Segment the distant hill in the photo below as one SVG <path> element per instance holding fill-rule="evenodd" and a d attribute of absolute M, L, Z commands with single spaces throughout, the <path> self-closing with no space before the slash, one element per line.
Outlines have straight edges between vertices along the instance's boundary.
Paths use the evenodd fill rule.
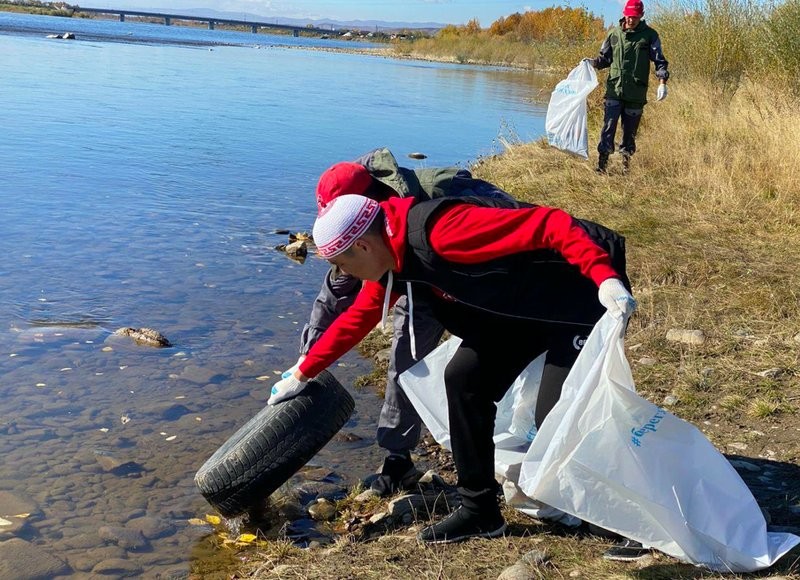
<path fill-rule="evenodd" d="M 268 16 L 245 12 L 221 11 L 203 8 L 183 9 L 150 8 L 140 10 L 162 12 L 173 12 L 189 16 L 210 17 L 239 20 L 250 20 L 295 26 L 305 26 L 310 24 L 318 28 L 330 28 L 336 30 L 348 30 L 379 31 L 390 32 L 405 29 L 416 29 L 428 32 L 434 32 L 444 27 L 445 24 L 430 22 L 415 23 L 411 22 L 392 22 L 373 20 L 363 20 L 341 21 L 329 19 L 304 19 Z"/>

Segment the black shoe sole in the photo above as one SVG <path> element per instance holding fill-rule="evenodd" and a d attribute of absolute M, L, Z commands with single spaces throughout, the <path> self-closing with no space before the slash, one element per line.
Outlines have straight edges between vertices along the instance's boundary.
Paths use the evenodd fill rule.
<path fill-rule="evenodd" d="M 651 550 L 645 548 L 627 553 L 612 553 L 607 552 L 603 554 L 603 559 L 607 560 L 625 562 L 634 562 L 642 559 L 650 554 Z"/>
<path fill-rule="evenodd" d="M 504 535 L 507 529 L 507 524 L 503 523 L 501 527 L 496 530 L 488 532 L 480 532 L 451 538 L 447 537 L 440 539 L 427 540 L 421 537 L 421 532 L 418 536 L 418 540 L 426 544 L 447 544 L 459 542 L 474 538 L 496 538 Z"/>

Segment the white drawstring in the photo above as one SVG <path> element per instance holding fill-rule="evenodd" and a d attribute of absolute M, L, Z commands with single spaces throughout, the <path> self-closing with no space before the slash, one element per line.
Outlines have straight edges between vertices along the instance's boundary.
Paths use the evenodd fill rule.
<path fill-rule="evenodd" d="M 386 329 L 386 319 L 388 312 L 389 305 L 391 293 L 393 285 L 393 274 L 392 270 L 389 270 L 388 275 L 388 280 L 384 300 L 382 312 L 381 323 L 381 329 L 385 331 Z"/>
<path fill-rule="evenodd" d="M 407 281 L 407 296 L 408 306 L 409 326 L 410 340 L 411 352 L 413 360 L 417 360 L 416 344 L 414 326 L 414 314 L 412 292 L 412 288 L 411 283 Z"/>
<path fill-rule="evenodd" d="M 411 353 L 413 360 L 417 360 L 416 342 L 415 338 L 413 305 L 412 288 L 411 283 L 407 281 L 407 296 L 408 306 L 409 328 Z M 381 320 L 381 329 L 386 330 L 386 320 L 388 312 L 391 293 L 393 286 L 393 271 L 389 270 L 386 290 L 383 304 Z"/>

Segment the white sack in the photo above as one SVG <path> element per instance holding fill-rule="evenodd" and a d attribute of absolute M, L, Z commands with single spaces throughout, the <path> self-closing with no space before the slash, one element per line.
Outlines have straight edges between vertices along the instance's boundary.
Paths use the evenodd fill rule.
<path fill-rule="evenodd" d="M 549 144 L 554 147 L 574 153 L 588 159 L 587 97 L 598 84 L 596 72 L 588 61 L 583 61 L 569 73 L 566 79 L 559 82 L 551 95 L 545 119 L 545 129 Z"/>
<path fill-rule="evenodd" d="M 623 348 L 622 322 L 606 314 L 591 333 L 564 385 L 561 398 L 541 426 L 522 464 L 519 485 L 523 493 L 582 519 L 680 559 L 719 571 L 748 572 L 768 567 L 800 541 L 792 534 L 766 532 L 765 518 L 748 488 L 734 469 L 698 429 L 637 395 Z"/>
<path fill-rule="evenodd" d="M 498 403 L 494 434 L 495 450 L 495 472 L 503 481 L 503 490 L 507 504 L 533 517 L 555 520 L 569 526 L 578 526 L 582 522 L 578 519 L 523 495 L 517 485 L 522 462 L 535 434 L 535 405 L 546 355 L 541 355 L 529 364 Z M 399 376 L 399 383 L 436 441 L 447 449 L 451 451 L 447 402 L 444 384 L 444 369 L 461 343 L 461 338 L 452 337 Z"/>

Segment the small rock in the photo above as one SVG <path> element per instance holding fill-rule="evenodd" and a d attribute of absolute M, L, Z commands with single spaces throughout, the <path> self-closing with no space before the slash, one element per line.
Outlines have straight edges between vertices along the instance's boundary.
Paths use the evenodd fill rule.
<path fill-rule="evenodd" d="M 14 538 L 0 543 L 0 578 L 49 578 L 66 575 L 72 570 L 65 562 L 51 554 L 42 545 L 35 545 L 18 538 Z"/>
<path fill-rule="evenodd" d="M 525 563 L 520 561 L 509 567 L 503 570 L 496 580 L 534 580 L 538 578 L 533 569 Z"/>
<path fill-rule="evenodd" d="M 747 445 L 744 443 L 736 442 L 732 442 L 734 443 L 729 443 L 727 446 L 730 448 L 743 451 L 747 449 Z"/>
<path fill-rule="evenodd" d="M 171 522 L 153 517 L 149 516 L 144 516 L 131 519 L 127 523 L 127 528 L 138 531 L 147 539 L 158 539 L 170 536 L 177 532 L 176 528 Z"/>
<path fill-rule="evenodd" d="M 110 526 L 103 526 L 98 529 L 98 534 L 100 538 L 108 542 L 115 544 L 124 549 L 129 550 L 144 549 L 149 548 L 150 543 L 139 530 Z"/>
<path fill-rule="evenodd" d="M 379 491 L 368 489 L 356 496 L 353 500 L 356 503 L 364 503 L 370 500 L 370 499 L 379 495 Z"/>
<path fill-rule="evenodd" d="M 157 331 L 149 328 L 137 328 L 126 327 L 116 330 L 113 334 L 117 336 L 124 336 L 132 338 L 136 344 L 157 347 L 168 347 L 172 346 L 169 340 L 163 335 Z"/>
<path fill-rule="evenodd" d="M 638 363 L 644 366 L 652 366 L 656 364 L 657 364 L 657 362 L 655 358 L 649 357 L 643 357 L 638 360 Z"/>
<path fill-rule="evenodd" d="M 427 514 L 427 510 L 425 498 L 420 494 L 408 494 L 393 500 L 388 504 L 388 514 L 397 519 L 402 519 L 407 514 Z"/>
<path fill-rule="evenodd" d="M 369 522 L 372 524 L 377 524 L 387 518 L 389 514 L 385 512 L 380 512 L 375 514 L 369 518 Z"/>
<path fill-rule="evenodd" d="M 311 505 L 308 509 L 309 514 L 311 518 L 317 521 L 330 521 L 334 519 L 336 515 L 336 510 L 335 505 L 322 498 L 320 498 L 317 502 Z"/>
<path fill-rule="evenodd" d="M 289 257 L 296 258 L 306 258 L 308 251 L 308 244 L 304 241 L 299 240 L 289 244 L 285 246 L 285 251 Z"/>
<path fill-rule="evenodd" d="M 663 401 L 663 405 L 666 406 L 671 406 L 675 405 L 678 401 L 677 397 L 673 395 L 666 395 Z"/>
<path fill-rule="evenodd" d="M 546 553 L 540 550 L 531 550 L 522 556 L 521 561 L 531 566 L 539 566 L 543 564 L 548 561 L 549 557 Z"/>
<path fill-rule="evenodd" d="M 133 561 L 121 558 L 114 558 L 100 562 L 92 569 L 92 573 L 98 575 L 102 575 L 118 577 L 135 576 L 142 573 L 142 568 Z"/>
<path fill-rule="evenodd" d="M 581 574 L 580 570 L 573 570 L 567 575 L 572 578 L 576 578 L 581 576 Z"/>
<path fill-rule="evenodd" d="M 436 487 L 444 488 L 448 487 L 445 481 L 433 470 L 429 470 L 420 478 L 419 483 L 422 484 L 431 484 Z"/>
<path fill-rule="evenodd" d="M 793 337 L 793 341 L 797 343 L 800 343 L 800 332 Z"/>
<path fill-rule="evenodd" d="M 338 432 L 334 437 L 334 441 L 348 443 L 352 443 L 356 442 L 363 441 L 362 437 L 356 434 L 348 432 Z"/>
<path fill-rule="evenodd" d="M 374 356 L 375 361 L 378 363 L 388 363 L 390 359 L 392 351 L 391 347 L 378 351 Z"/>
<path fill-rule="evenodd" d="M 702 330 L 670 329 L 666 335 L 666 340 L 670 342 L 675 342 L 687 344 L 698 345 L 705 343 L 705 335 Z"/>

